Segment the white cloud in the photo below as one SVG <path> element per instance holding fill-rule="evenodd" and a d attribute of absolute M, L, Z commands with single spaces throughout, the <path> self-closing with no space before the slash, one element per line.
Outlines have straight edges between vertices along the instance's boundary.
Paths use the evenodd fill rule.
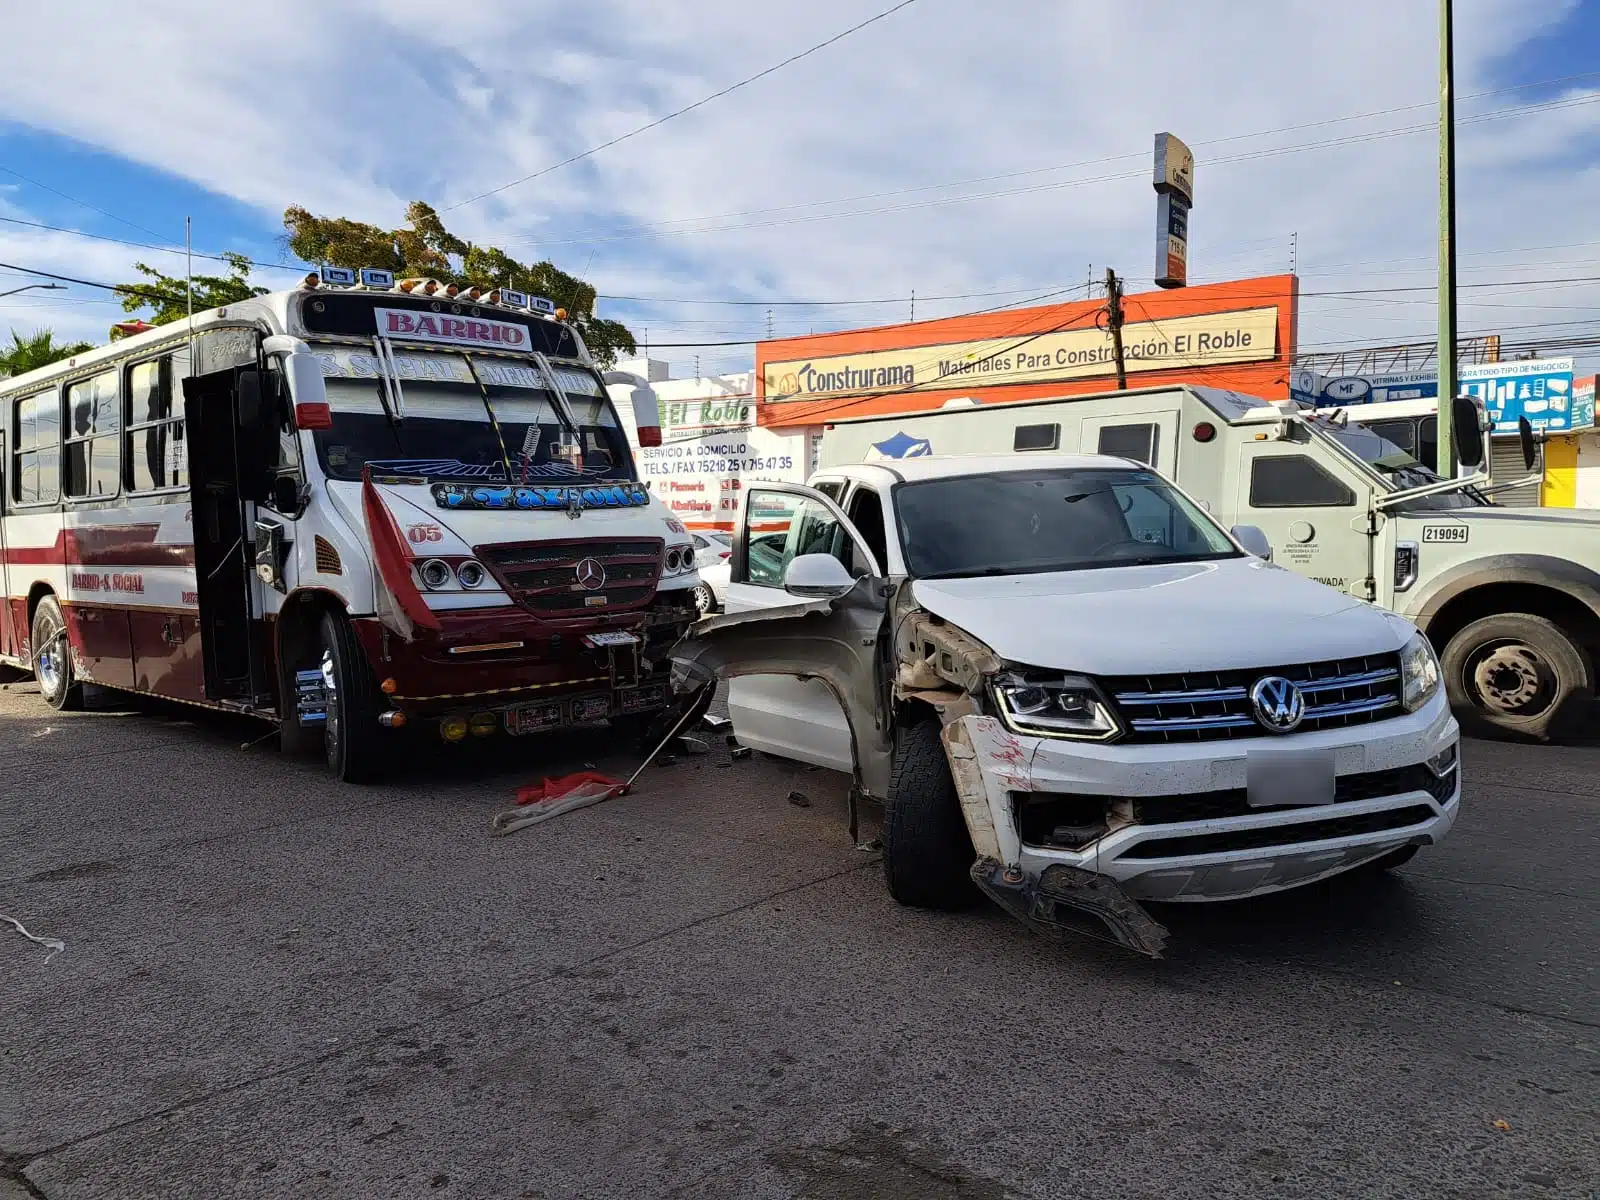
<path fill-rule="evenodd" d="M 1350 0 L 1337 5 L 1238 0 L 1225 6 L 1142 0 L 1106 5 L 925 0 L 759 83 L 591 158 L 448 215 L 465 236 L 555 258 L 615 294 L 819 298 L 931 295 L 1077 283 L 1109 263 L 1142 287 L 1154 260 L 1154 199 L 1145 176 L 1152 133 L 1169 127 L 1199 148 L 1191 262 L 1198 278 L 1284 270 L 1296 232 L 1307 292 L 1428 285 L 1434 236 L 1435 142 L 1429 130 L 1229 163 L 1219 160 L 1246 152 L 1365 135 L 1432 121 L 1436 29 L 1432 5 Z M 818 0 L 805 6 L 600 0 L 581 6 L 388 0 L 278 4 L 269 23 L 251 8 L 167 1 L 142 5 L 136 18 L 110 0 L 79 0 L 32 10 L 0 46 L 0 108 L 23 123 L 99 146 L 256 207 L 270 228 L 287 203 L 391 223 L 413 197 L 448 205 L 611 138 L 832 34 L 876 10 L 876 0 Z M 1600 215 L 1576 200 L 1575 173 L 1593 168 L 1600 103 L 1461 128 L 1462 273 L 1469 281 L 1600 273 L 1562 268 L 1560 250 L 1491 257 L 1482 251 L 1600 241 Z M 1121 155 L 1129 159 L 969 188 L 989 191 L 1129 172 L 1129 177 L 959 203 L 925 204 L 950 192 L 925 192 L 843 207 L 893 210 L 819 222 L 813 209 L 728 220 L 724 231 L 616 237 L 616 227 L 825 200 Z M 1463 0 L 1457 6 L 1459 91 L 1466 94 L 1503 86 L 1520 48 L 1572 12 L 1575 0 Z M 1307 344 L 1426 336 L 1433 326 L 1432 295 L 1422 292 L 1307 299 L 1301 329 Z M 1464 329 L 1600 316 L 1600 287 L 1463 293 Z M 766 322 L 762 309 L 617 307 L 657 342 L 750 336 Z M 900 309 L 778 310 L 780 332 L 905 316 Z M 1235 142 L 1216 139 L 1389 109 L 1388 115 Z M 1463 116 L 1524 101 L 1515 93 L 1461 103 Z M 706 349 L 702 368 L 737 366 L 749 351 Z M 921 302 L 918 316 L 980 305 Z"/>

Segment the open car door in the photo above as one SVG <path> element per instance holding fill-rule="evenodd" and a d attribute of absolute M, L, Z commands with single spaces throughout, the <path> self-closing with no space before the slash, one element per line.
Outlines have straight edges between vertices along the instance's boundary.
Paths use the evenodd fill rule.
<path fill-rule="evenodd" d="M 797 692 L 796 708 L 788 718 L 797 724 L 797 739 L 804 742 L 808 730 L 824 741 L 838 714 L 821 707 L 835 701 L 848 723 L 852 762 L 836 764 L 853 772 L 857 788 L 879 798 L 886 795 L 892 751 L 892 724 L 888 710 L 891 645 L 883 626 L 892 588 L 865 540 L 831 499 L 815 489 L 790 483 L 758 483 L 748 489 L 731 559 L 731 586 L 754 583 L 767 589 L 767 603 L 700 620 L 672 651 L 675 684 L 681 689 L 708 686 L 716 680 L 756 675 L 818 682 L 826 690 L 818 701 L 816 688 Z"/>

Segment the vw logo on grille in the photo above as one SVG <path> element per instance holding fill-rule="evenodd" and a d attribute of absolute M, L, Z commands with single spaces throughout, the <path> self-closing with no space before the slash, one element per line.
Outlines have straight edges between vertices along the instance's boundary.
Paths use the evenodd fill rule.
<path fill-rule="evenodd" d="M 595 591 L 604 586 L 607 576 L 603 564 L 592 556 L 581 560 L 575 565 L 574 572 L 576 581 L 584 590 Z"/>
<path fill-rule="evenodd" d="M 1267 676 L 1258 680 L 1251 688 L 1249 694 L 1256 720 L 1265 728 L 1276 733 L 1292 732 L 1302 721 L 1305 715 L 1304 695 L 1295 683 L 1280 676 Z"/>

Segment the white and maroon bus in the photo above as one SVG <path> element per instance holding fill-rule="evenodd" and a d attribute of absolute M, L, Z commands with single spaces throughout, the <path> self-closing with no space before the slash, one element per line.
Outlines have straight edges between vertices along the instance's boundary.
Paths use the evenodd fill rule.
<path fill-rule="evenodd" d="M 321 754 L 339 779 L 370 779 L 387 754 L 386 729 L 432 723 L 447 740 L 603 722 L 645 722 L 669 702 L 664 654 L 696 616 L 694 547 L 683 527 L 641 483 L 602 375 L 566 316 L 540 297 L 325 267 L 298 288 L 203 312 L 0 384 L 0 661 L 35 672 L 46 701 L 61 709 L 80 703 L 84 683 L 245 713 L 277 722 L 286 751 Z M 642 381 L 617 376 L 646 438 L 659 426 L 655 396 Z"/>

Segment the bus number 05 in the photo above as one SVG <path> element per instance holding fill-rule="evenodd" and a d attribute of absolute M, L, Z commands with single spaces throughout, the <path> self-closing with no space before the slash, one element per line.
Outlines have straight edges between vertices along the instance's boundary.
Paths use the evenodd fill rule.
<path fill-rule="evenodd" d="M 409 527 L 407 533 L 409 541 L 415 544 L 420 544 L 430 542 L 438 542 L 442 540 L 442 531 L 439 526 L 430 524 L 414 524 Z"/>

